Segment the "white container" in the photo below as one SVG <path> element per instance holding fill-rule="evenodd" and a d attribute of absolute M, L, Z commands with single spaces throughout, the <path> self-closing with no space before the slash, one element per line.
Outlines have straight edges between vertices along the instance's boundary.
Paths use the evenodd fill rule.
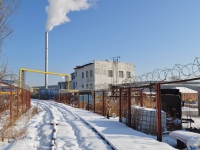
<path fill-rule="evenodd" d="M 112 117 L 115 118 L 116 118 L 116 114 L 114 113 L 112 113 Z"/>
<path fill-rule="evenodd" d="M 131 110 L 131 124 L 133 127 L 135 129 L 148 134 L 156 134 L 156 109 L 146 108 L 141 107 L 132 105 Z M 166 129 L 166 113 L 162 111 L 161 114 L 161 118 L 162 130 L 165 131 Z"/>

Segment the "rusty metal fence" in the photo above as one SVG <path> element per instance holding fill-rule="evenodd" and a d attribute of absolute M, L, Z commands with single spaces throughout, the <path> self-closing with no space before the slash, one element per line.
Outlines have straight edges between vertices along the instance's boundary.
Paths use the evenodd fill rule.
<path fill-rule="evenodd" d="M 61 97 L 57 99 L 57 101 L 64 102 L 68 102 L 71 106 L 91 111 L 100 115 L 107 116 L 108 118 L 114 114 L 119 117 L 119 121 L 134 129 L 156 137 L 158 141 L 163 141 L 171 145 L 180 149 L 185 148 L 188 140 L 198 136 L 200 140 L 200 68 L 200 64 L 197 57 L 192 64 L 184 65 L 177 64 L 171 69 L 166 69 L 162 70 L 158 69 L 140 76 L 133 77 L 125 80 L 119 85 L 114 85 L 106 90 L 104 89 L 96 91 L 92 89 L 87 92 L 77 92 L 76 94 L 68 93 L 65 100 L 61 101 Z M 183 140 L 185 136 L 187 140 Z"/>
<path fill-rule="evenodd" d="M 200 109 L 199 105 L 200 101 L 198 83 L 200 86 L 200 82 L 193 82 L 199 80 L 200 78 L 191 78 L 193 79 L 175 81 L 161 82 L 157 82 L 135 87 L 127 87 L 117 86 L 110 90 L 94 91 L 71 93 L 61 93 L 57 95 L 56 101 L 78 108 L 90 111 L 98 114 L 103 116 L 107 116 L 108 118 L 112 116 L 119 117 L 119 121 L 134 129 L 151 135 L 156 136 L 158 141 L 163 141 L 173 146 L 179 144 L 177 148 L 184 147 L 181 141 L 168 136 L 171 131 L 182 130 L 188 131 L 188 135 L 191 132 L 196 133 L 200 133 Z M 188 88 L 192 84 L 196 86 L 197 90 L 192 90 Z M 174 145 L 170 143 L 175 143 Z"/>
<path fill-rule="evenodd" d="M 30 91 L 28 90 L 23 89 L 7 83 L 1 82 L 0 85 L 0 116 L 1 122 L 3 125 L 6 124 L 12 124 L 31 107 L 30 98 Z"/>
<path fill-rule="evenodd" d="M 119 114 L 119 96 L 117 96 L 113 97 L 108 95 L 109 93 L 110 92 L 106 91 L 102 90 L 104 91 L 83 92 L 71 93 L 60 93 L 56 94 L 55 101 L 69 105 L 73 107 L 84 109 L 98 114 L 103 116 L 107 116 L 106 115 L 109 117 L 113 115 L 118 116 Z"/>

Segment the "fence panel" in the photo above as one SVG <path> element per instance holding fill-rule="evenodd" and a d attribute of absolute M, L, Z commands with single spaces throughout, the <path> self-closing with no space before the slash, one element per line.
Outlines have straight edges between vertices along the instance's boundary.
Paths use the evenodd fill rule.
<path fill-rule="evenodd" d="M 0 131 L 1 138 L 2 137 L 4 137 L 4 131 L 14 124 L 18 118 L 29 110 L 31 106 L 30 99 L 30 91 L 17 87 L 14 86 L 10 84 L 1 82 L 0 85 L 0 122 L 2 126 L 2 128 Z"/>

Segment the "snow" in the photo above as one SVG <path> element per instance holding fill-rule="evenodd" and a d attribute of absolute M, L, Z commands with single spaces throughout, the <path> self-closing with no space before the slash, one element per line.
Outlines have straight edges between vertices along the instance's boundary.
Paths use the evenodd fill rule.
<path fill-rule="evenodd" d="M 187 143 L 188 140 L 192 138 L 200 138 L 200 134 L 192 132 L 181 130 L 175 130 L 177 131 L 173 131 L 169 133 L 169 135 L 175 138 L 180 140 L 181 141 L 185 143 Z"/>
<path fill-rule="evenodd" d="M 184 93 L 197 93 L 197 91 L 184 87 L 176 87 L 172 89 L 179 89 L 179 92 Z"/>
<path fill-rule="evenodd" d="M 190 132 L 182 130 L 176 130 L 178 131 L 173 131 L 169 133 L 169 135 L 177 139 L 178 139 L 187 145 L 188 149 L 189 150 L 192 148 L 190 147 L 196 148 L 200 148 L 200 134 L 194 133 L 195 132 Z"/>
<path fill-rule="evenodd" d="M 164 142 L 159 142 L 155 140 L 155 136 L 148 135 L 138 131 L 132 129 L 128 127 L 124 124 L 118 121 L 119 117 L 107 119 L 106 117 L 84 110 L 75 108 L 62 104 L 51 101 L 47 101 L 32 100 L 32 105 L 35 105 L 39 101 L 39 108 L 43 111 L 41 111 L 30 120 L 27 126 L 27 134 L 25 138 L 21 140 L 12 140 L 11 143 L 6 142 L 0 142 L 0 149 L 7 150 L 14 149 L 27 150 L 34 150 L 36 149 L 49 150 L 55 142 L 55 150 L 78 150 L 82 149 L 87 150 L 110 150 L 114 149 L 118 150 L 141 149 L 151 149 L 158 150 L 162 149 L 169 150 L 176 149 Z M 52 142 L 53 134 L 56 134 L 55 141 Z M 56 131 L 52 130 L 56 128 Z"/>
<path fill-rule="evenodd" d="M 182 111 L 194 111 L 198 112 L 198 108 L 192 108 L 186 107 L 182 107 Z"/>

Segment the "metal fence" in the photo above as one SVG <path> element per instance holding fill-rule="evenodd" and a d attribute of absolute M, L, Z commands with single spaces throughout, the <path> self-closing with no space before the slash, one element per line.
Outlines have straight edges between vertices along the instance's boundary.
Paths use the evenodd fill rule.
<path fill-rule="evenodd" d="M 192 64 L 184 65 L 177 64 L 171 69 L 166 69 L 162 70 L 158 69 L 144 75 L 127 79 L 120 85 L 116 85 L 106 90 L 104 89 L 96 91 L 92 89 L 87 92 L 67 93 L 65 97 L 61 96 L 58 96 L 57 101 L 63 102 L 74 107 L 81 108 L 107 117 L 112 116 L 119 116 L 119 121 L 134 129 L 157 137 L 157 141 L 163 141 L 180 149 L 186 148 L 187 140 L 183 140 L 185 136 L 188 139 L 200 136 L 200 68 L 200 64 L 197 57 Z M 181 131 L 179 132 L 173 132 L 175 131 Z"/>
<path fill-rule="evenodd" d="M 189 134 L 190 136 L 191 132 L 196 133 L 200 133 L 200 99 L 198 85 L 199 82 L 193 82 L 200 80 L 200 78 L 194 78 L 192 79 L 175 81 L 161 82 L 152 83 L 140 86 L 134 87 L 130 87 L 116 86 L 109 90 L 95 91 L 81 92 L 81 91 L 74 93 L 61 93 L 57 95 L 56 101 L 64 103 L 73 107 L 84 109 L 98 114 L 103 116 L 107 116 L 108 118 L 112 116 L 119 116 L 119 121 L 134 129 L 151 135 L 156 136 L 158 141 L 163 141 L 170 144 L 174 143 L 178 144 L 178 148 L 186 146 L 178 139 L 170 138 L 169 133 L 173 131 L 180 130 L 184 130 L 189 132 L 184 134 Z M 192 84 L 194 90 L 190 89 L 191 87 Z"/>
<path fill-rule="evenodd" d="M 1 123 L 4 124 L 12 124 L 23 114 L 31 107 L 30 98 L 30 91 L 28 90 L 23 89 L 7 83 L 1 82 L 0 85 L 0 115 Z"/>

